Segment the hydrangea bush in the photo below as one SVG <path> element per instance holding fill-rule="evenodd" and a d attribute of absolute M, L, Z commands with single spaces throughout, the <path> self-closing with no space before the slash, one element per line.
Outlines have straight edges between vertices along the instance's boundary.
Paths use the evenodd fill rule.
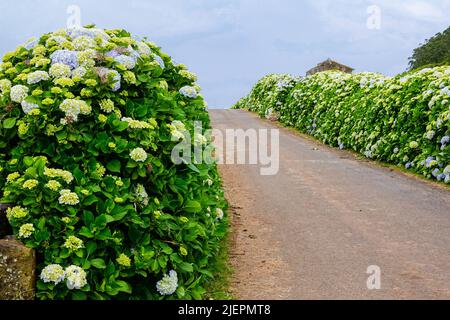
<path fill-rule="evenodd" d="M 205 291 L 202 287 L 214 274 L 209 264 L 217 254 L 227 226 L 224 216 L 225 202 L 215 164 L 174 164 L 171 158 L 173 148 L 190 133 L 194 132 L 194 121 L 201 121 L 204 131 L 210 127 L 205 101 L 199 93 L 195 75 L 180 64 L 176 64 L 154 44 L 144 39 L 136 39 L 124 30 L 103 30 L 90 27 L 61 30 L 41 36 L 5 55 L 0 67 L 0 202 L 14 204 L 6 213 L 17 237 L 38 253 L 37 276 L 37 298 L 45 299 L 201 299 Z M 210 145 L 211 138 L 198 133 L 192 144 Z"/>
<path fill-rule="evenodd" d="M 363 154 L 368 158 L 395 164 L 430 178 L 450 184 L 450 67 L 436 67 L 408 73 L 391 78 L 372 73 L 363 73 L 351 75 L 335 71 L 322 72 L 302 79 L 284 97 L 278 104 L 269 98 L 271 94 L 264 91 L 268 83 L 266 78 L 260 81 L 249 96 L 241 100 L 235 107 L 251 110 L 263 115 L 269 107 L 280 113 L 280 122 L 316 137 L 325 143 L 344 149 L 350 149 Z M 275 87 L 269 85 L 267 90 L 272 90 L 272 95 L 276 92 Z"/>
<path fill-rule="evenodd" d="M 277 112 L 283 105 L 291 89 L 296 85 L 300 78 L 295 78 L 289 75 L 283 74 L 271 74 L 264 77 L 257 83 L 248 96 L 241 99 L 233 108 L 237 109 L 242 108 L 246 108 L 251 111 L 256 112 L 263 117 L 269 118 L 272 114 Z"/>

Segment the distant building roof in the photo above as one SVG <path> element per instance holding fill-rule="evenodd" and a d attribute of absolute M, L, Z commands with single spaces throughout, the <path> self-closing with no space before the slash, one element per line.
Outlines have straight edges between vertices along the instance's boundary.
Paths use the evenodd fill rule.
<path fill-rule="evenodd" d="M 337 70 L 348 73 L 353 73 L 354 69 L 350 67 L 337 62 L 333 60 L 328 58 L 328 59 L 320 63 L 315 67 L 307 71 L 307 75 L 312 75 L 316 73 L 325 71 L 330 70 Z"/>

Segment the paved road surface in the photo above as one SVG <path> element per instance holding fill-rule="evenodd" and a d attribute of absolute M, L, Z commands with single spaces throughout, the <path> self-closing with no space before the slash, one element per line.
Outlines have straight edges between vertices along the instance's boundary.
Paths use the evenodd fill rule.
<path fill-rule="evenodd" d="M 363 299 L 450 298 L 450 190 L 370 162 L 359 160 L 351 153 L 330 148 L 289 130 L 280 128 L 280 171 L 276 176 L 262 176 L 257 165 L 221 165 L 220 169 L 224 180 L 227 196 L 233 208 L 232 212 L 234 228 L 233 236 L 232 261 L 235 271 L 232 281 L 232 290 L 238 299 Z M 218 129 L 235 128 L 279 128 L 275 124 L 259 119 L 256 115 L 240 110 L 210 110 L 213 126 Z M 367 268 L 372 265 L 380 266 L 381 272 L 381 290 L 367 290 Z"/>

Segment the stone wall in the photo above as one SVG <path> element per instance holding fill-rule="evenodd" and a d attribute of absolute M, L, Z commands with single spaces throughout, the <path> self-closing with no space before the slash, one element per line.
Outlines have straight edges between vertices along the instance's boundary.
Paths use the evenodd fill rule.
<path fill-rule="evenodd" d="M 12 231 L 6 218 L 6 205 L 0 205 L 0 300 L 29 300 L 34 299 L 35 285 L 35 272 L 36 262 L 35 251 L 26 247 L 11 235 Z"/>

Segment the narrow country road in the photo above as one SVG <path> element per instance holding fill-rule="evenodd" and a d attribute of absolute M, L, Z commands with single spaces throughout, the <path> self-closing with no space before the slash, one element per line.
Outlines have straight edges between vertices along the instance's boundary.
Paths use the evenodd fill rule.
<path fill-rule="evenodd" d="M 364 160 L 359 160 L 351 153 L 330 148 L 301 135 L 241 110 L 210 110 L 213 126 L 217 129 L 280 129 L 280 170 L 275 176 L 261 176 L 258 165 L 220 165 L 227 197 L 230 203 L 233 226 L 231 257 L 233 267 L 232 288 L 235 297 L 241 299 L 434 299 L 450 299 L 450 189 Z M 367 289 L 368 267 L 375 265 L 381 269 L 381 290 Z"/>

